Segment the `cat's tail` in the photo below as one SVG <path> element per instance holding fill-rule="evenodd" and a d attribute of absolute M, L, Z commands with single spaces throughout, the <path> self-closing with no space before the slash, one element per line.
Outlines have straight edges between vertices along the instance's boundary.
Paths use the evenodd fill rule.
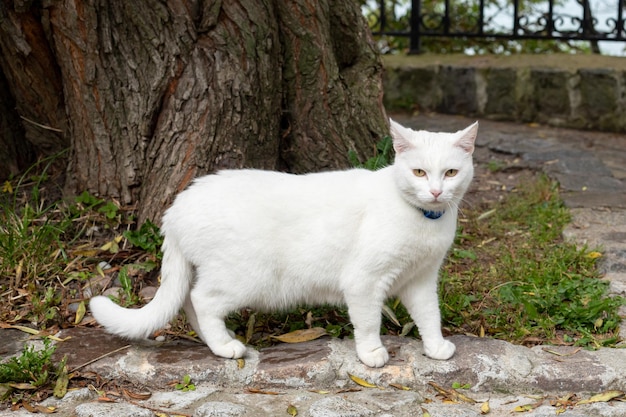
<path fill-rule="evenodd" d="M 155 331 L 163 327 L 177 314 L 184 303 L 190 288 L 193 276 L 193 267 L 185 258 L 176 241 L 166 237 L 163 244 L 163 250 L 164 254 L 161 271 L 161 284 L 152 301 L 140 309 L 128 309 L 115 304 L 109 297 L 101 296 L 93 297 L 89 305 L 94 318 L 110 333 L 129 339 L 145 339 Z"/>

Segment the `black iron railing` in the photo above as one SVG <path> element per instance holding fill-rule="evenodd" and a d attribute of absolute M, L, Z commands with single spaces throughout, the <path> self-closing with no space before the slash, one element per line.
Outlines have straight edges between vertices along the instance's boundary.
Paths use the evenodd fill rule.
<path fill-rule="evenodd" d="M 566 13 L 557 7 L 565 0 L 546 0 L 543 4 L 543 11 L 535 1 L 532 8 L 524 0 L 508 0 L 508 15 L 500 18 L 500 23 L 494 23 L 493 17 L 486 14 L 494 5 L 492 1 L 489 5 L 485 0 L 458 0 L 457 3 L 472 4 L 472 13 L 461 16 L 455 16 L 450 0 L 431 1 L 423 0 L 410 0 L 410 8 L 405 11 L 410 14 L 406 27 L 398 28 L 396 21 L 392 26 L 388 17 L 388 0 L 376 0 L 377 4 L 372 25 L 374 35 L 383 35 L 409 38 L 409 53 L 421 53 L 421 39 L 429 37 L 445 37 L 509 39 L 513 40 L 536 39 L 571 41 L 626 41 L 625 14 L 626 0 L 613 0 L 614 8 L 607 17 L 606 3 L 602 21 L 594 16 L 590 4 L 591 0 L 575 0 L 575 4 L 580 8 L 580 14 Z M 462 20 L 464 24 L 457 24 Z"/>

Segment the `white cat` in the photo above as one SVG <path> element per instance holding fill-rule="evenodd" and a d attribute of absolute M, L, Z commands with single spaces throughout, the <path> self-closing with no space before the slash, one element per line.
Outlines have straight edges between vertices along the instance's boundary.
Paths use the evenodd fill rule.
<path fill-rule="evenodd" d="M 443 360 L 451 358 L 456 346 L 442 337 L 438 299 L 438 271 L 455 235 L 458 206 L 473 177 L 472 155 L 478 127 L 476 123 L 457 133 L 435 133 L 411 130 L 391 121 L 391 130 L 396 157 L 393 165 L 374 172 L 361 169 L 299 175 L 253 170 L 228 170 L 196 179 L 190 187 L 179 195 L 163 217 L 162 232 L 164 236 L 161 286 L 152 301 L 141 309 L 124 309 L 103 296 L 94 297 L 89 304 L 93 315 L 109 332 L 131 339 L 145 338 L 172 319 L 182 307 L 196 332 L 215 354 L 227 358 L 241 358 L 247 348 L 225 328 L 224 318 L 231 312 L 246 307 L 263 310 L 279 310 L 300 304 L 346 304 L 353 324 L 358 358 L 369 367 L 382 367 L 390 356 L 380 340 L 381 308 L 388 296 L 399 296 L 417 325 L 428 357 Z"/>

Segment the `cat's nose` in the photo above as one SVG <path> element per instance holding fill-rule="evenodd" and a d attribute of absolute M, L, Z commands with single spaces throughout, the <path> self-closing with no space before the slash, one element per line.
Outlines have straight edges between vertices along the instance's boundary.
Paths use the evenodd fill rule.
<path fill-rule="evenodd" d="M 439 197 L 442 193 L 442 190 L 431 189 L 430 192 L 435 198 L 435 199 Z"/>

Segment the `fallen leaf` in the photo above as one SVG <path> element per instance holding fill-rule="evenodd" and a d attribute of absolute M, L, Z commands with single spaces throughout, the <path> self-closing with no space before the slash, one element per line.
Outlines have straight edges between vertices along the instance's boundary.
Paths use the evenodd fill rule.
<path fill-rule="evenodd" d="M 309 390 L 309 392 L 317 393 L 318 394 L 325 395 L 330 393 L 330 391 L 322 390 Z"/>
<path fill-rule="evenodd" d="M 594 395 L 588 399 L 584 399 L 576 403 L 576 405 L 586 404 L 600 402 L 607 402 L 613 399 L 616 399 L 625 395 L 624 391 L 614 390 L 609 390 L 611 391 L 606 391 L 602 393 Z"/>
<path fill-rule="evenodd" d="M 534 405 L 532 404 L 525 404 L 527 405 L 517 406 L 512 410 L 515 412 L 526 412 L 531 411 L 534 409 Z"/>
<path fill-rule="evenodd" d="M 86 306 L 84 301 L 81 301 L 78 306 L 74 323 L 76 325 L 80 324 L 86 313 Z"/>
<path fill-rule="evenodd" d="M 249 393 L 255 394 L 274 395 L 282 395 L 284 394 L 280 392 L 266 391 L 254 388 L 248 388 L 245 390 Z"/>
<path fill-rule="evenodd" d="M 254 313 L 250 315 L 250 316 L 247 323 L 245 337 L 245 344 L 249 344 L 250 340 L 251 340 L 254 333 L 256 322 L 256 313 Z"/>
<path fill-rule="evenodd" d="M 388 385 L 399 390 L 410 391 L 411 389 L 410 387 L 404 386 L 400 384 L 395 383 L 391 383 Z"/>
<path fill-rule="evenodd" d="M 490 406 L 488 401 L 487 401 L 483 403 L 480 408 L 481 414 L 483 414 L 484 415 L 489 413 L 490 411 Z"/>
<path fill-rule="evenodd" d="M 129 398 L 137 400 L 146 400 L 150 398 L 152 394 L 150 393 L 152 392 L 135 393 L 125 389 L 123 389 L 123 394 Z"/>
<path fill-rule="evenodd" d="M 348 373 L 348 375 L 352 381 L 359 385 L 363 387 L 370 388 L 377 388 L 378 386 L 367 381 L 357 376 Z"/>
<path fill-rule="evenodd" d="M 113 240 L 106 243 L 100 247 L 101 252 L 102 251 L 106 251 L 111 253 L 114 254 L 119 252 L 119 247 L 118 243 L 114 240 Z"/>
<path fill-rule="evenodd" d="M 459 401 L 468 403 L 473 404 L 477 403 L 477 401 L 459 392 L 452 388 L 450 389 L 446 389 L 442 387 L 431 381 L 432 382 L 427 383 L 432 387 L 441 395 L 446 399 L 453 402 L 459 402 Z"/>
<path fill-rule="evenodd" d="M 68 369 L 64 362 L 59 368 L 60 368 L 55 385 L 53 392 L 53 395 L 58 398 L 63 398 L 67 392 L 69 382 Z M 65 358 L 64 361 L 65 363 Z"/>
<path fill-rule="evenodd" d="M 398 327 L 402 327 L 394 312 L 393 311 L 388 305 L 384 304 L 382 308 L 382 312 L 384 316 L 385 316 L 391 321 Z"/>
<path fill-rule="evenodd" d="M 409 332 L 415 327 L 415 323 L 414 321 L 410 321 L 404 325 L 400 334 L 401 337 L 407 336 Z"/>
<path fill-rule="evenodd" d="M 425 408 L 421 407 L 422 415 L 422 417 L 431 417 L 430 413 Z"/>
<path fill-rule="evenodd" d="M 587 259 L 588 258 L 591 259 L 595 259 L 599 258 L 603 256 L 602 253 L 601 253 L 597 251 L 593 251 L 586 254 Z"/>
<path fill-rule="evenodd" d="M 15 329 L 34 335 L 39 335 L 40 332 L 38 330 L 30 328 L 25 326 L 17 325 L 12 325 L 9 327 Z"/>
<path fill-rule="evenodd" d="M 8 386 L 10 386 L 12 388 L 20 390 L 30 390 L 37 389 L 37 387 L 31 384 L 27 383 L 9 383 Z"/>
<path fill-rule="evenodd" d="M 243 369 L 245 366 L 245 360 L 242 358 L 238 358 L 237 361 L 238 369 Z"/>
<path fill-rule="evenodd" d="M 10 182 L 8 181 L 9 180 L 5 181 L 2 188 L 2 192 L 12 194 L 13 192 L 13 188 Z"/>
<path fill-rule="evenodd" d="M 272 338 L 280 341 L 286 343 L 300 343 L 309 341 L 314 340 L 327 334 L 326 329 L 319 327 L 315 327 L 308 329 L 298 330 L 278 336 L 272 336 Z"/>
<path fill-rule="evenodd" d="M 296 407 L 290 404 L 287 408 L 287 413 L 292 416 L 297 416 L 298 412 Z"/>
<path fill-rule="evenodd" d="M 477 218 L 478 221 L 483 220 L 491 216 L 495 213 L 496 213 L 497 209 L 491 209 L 479 215 Z"/>

